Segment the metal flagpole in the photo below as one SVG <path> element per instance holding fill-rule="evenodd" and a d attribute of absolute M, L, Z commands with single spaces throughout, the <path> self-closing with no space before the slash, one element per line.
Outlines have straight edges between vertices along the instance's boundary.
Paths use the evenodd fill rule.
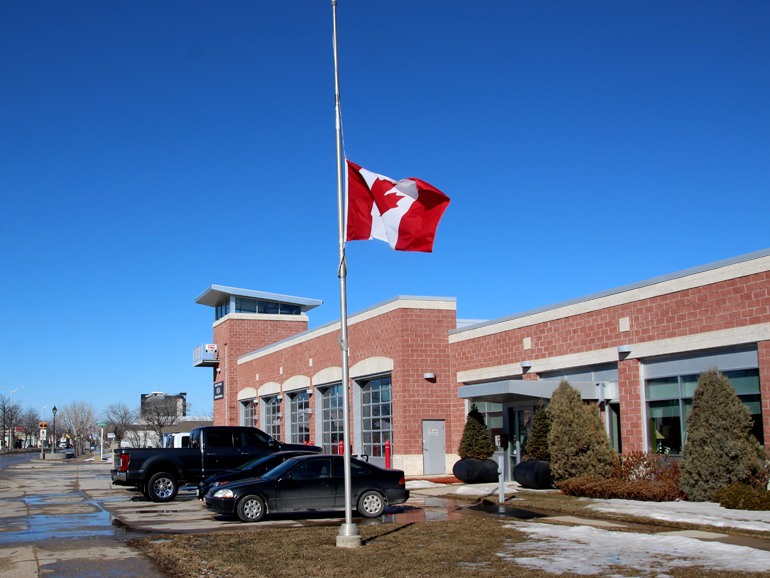
<path fill-rule="evenodd" d="M 337 0 L 332 0 L 333 18 L 333 39 L 335 82 L 336 136 L 338 216 L 339 252 L 338 276 L 340 281 L 341 325 L 340 341 L 342 360 L 343 418 L 345 509 L 345 523 L 341 525 L 336 541 L 337 547 L 356 548 L 361 546 L 361 538 L 357 524 L 352 522 L 350 441 L 349 428 L 350 415 L 349 386 L 348 335 L 346 293 L 346 279 L 347 271 L 345 251 L 344 179 L 339 74 L 337 43 L 337 19 L 336 14 Z"/>

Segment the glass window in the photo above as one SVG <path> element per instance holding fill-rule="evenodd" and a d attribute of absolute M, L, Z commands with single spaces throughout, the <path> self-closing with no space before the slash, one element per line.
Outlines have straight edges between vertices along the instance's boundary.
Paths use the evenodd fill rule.
<path fill-rule="evenodd" d="M 292 480 L 311 480 L 332 477 L 331 458 L 313 458 L 302 461 L 288 473 Z"/>
<path fill-rule="evenodd" d="M 393 452 L 392 427 L 391 379 L 389 375 L 361 382 L 362 389 L 363 445 L 363 453 L 370 456 L 377 457 L 385 457 L 385 442 L 389 440 Z"/>
<path fill-rule="evenodd" d="M 234 433 L 235 447 L 256 447 L 262 449 L 267 449 L 269 446 L 269 438 L 261 432 L 255 431 L 241 430 Z"/>
<path fill-rule="evenodd" d="M 310 417 L 311 413 L 310 404 L 310 397 L 309 392 L 306 391 L 294 394 L 291 398 L 291 443 L 301 444 L 310 442 Z"/>
<path fill-rule="evenodd" d="M 238 313 L 257 313 L 257 301 L 252 299 L 236 298 L 235 301 L 235 311 Z"/>
<path fill-rule="evenodd" d="M 230 303 L 229 298 L 216 306 L 216 315 L 215 313 L 216 320 L 218 320 L 228 314 L 229 314 L 229 307 Z"/>
<path fill-rule="evenodd" d="M 651 400 L 656 399 L 663 399 L 679 397 L 679 384 L 678 377 L 673 377 L 654 379 L 647 380 L 647 399 Z"/>
<path fill-rule="evenodd" d="M 323 410 L 323 438 L 322 445 L 324 453 L 331 454 L 339 454 L 339 443 L 343 438 L 343 408 L 342 385 L 338 384 L 327 388 L 323 392 L 323 400 L 322 404 Z"/>
<path fill-rule="evenodd" d="M 209 430 L 206 432 L 205 441 L 207 447 L 233 447 L 232 431 L 228 429 L 229 430 Z"/>
<path fill-rule="evenodd" d="M 301 315 L 301 309 L 299 306 L 280 303 L 280 314 L 287 315 Z"/>
<path fill-rule="evenodd" d="M 243 419 L 241 425 L 249 427 L 256 427 L 257 423 L 257 408 L 256 401 L 252 399 L 252 400 L 241 401 L 242 415 Z"/>
<path fill-rule="evenodd" d="M 280 407 L 280 401 L 277 396 L 272 396 L 274 397 L 263 398 L 265 403 L 265 432 L 276 440 L 280 440 L 280 422 L 281 418 Z"/>
<path fill-rule="evenodd" d="M 490 435 L 496 451 L 504 451 L 503 423 L 502 404 L 490 402 L 474 402 L 478 410 L 483 414 L 485 423 Z M 526 443 L 526 438 L 531 428 L 532 410 L 527 410 L 527 420 L 526 435 L 522 427 L 520 438 L 522 449 Z"/>
<path fill-rule="evenodd" d="M 278 303 L 263 301 L 259 301 L 259 313 L 264 314 L 280 314 L 280 304 Z"/>
<path fill-rule="evenodd" d="M 649 412 L 651 424 L 650 431 L 654 450 L 661 453 L 672 453 L 676 454 L 681 453 L 682 443 L 682 429 L 680 408 L 680 404 L 679 400 L 670 400 L 668 401 L 662 401 L 650 402 L 649 407 Z"/>
<path fill-rule="evenodd" d="M 351 476 L 363 476 L 371 474 L 365 466 L 351 459 Z M 340 478 L 344 478 L 344 460 L 341 458 L 334 458 L 334 467 L 335 469 L 334 476 Z"/>
<path fill-rule="evenodd" d="M 699 373 L 646 380 L 646 390 L 648 402 L 649 430 L 649 447 L 655 451 L 677 454 L 681 452 L 686 435 L 688 415 L 692 407 L 692 400 L 699 377 Z M 753 420 L 752 433 L 762 445 L 764 441 L 761 406 L 759 393 L 760 389 L 759 369 L 747 369 L 722 372 L 730 381 L 739 397 L 751 412 Z"/>

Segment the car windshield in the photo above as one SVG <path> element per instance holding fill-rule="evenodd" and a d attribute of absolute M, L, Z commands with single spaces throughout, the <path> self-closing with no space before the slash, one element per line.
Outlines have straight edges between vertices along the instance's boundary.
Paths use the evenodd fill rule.
<path fill-rule="evenodd" d="M 272 480 L 277 480 L 282 476 L 290 469 L 294 467 L 297 463 L 297 459 L 289 459 L 273 469 L 266 473 L 262 477 L 263 479 Z"/>
<path fill-rule="evenodd" d="M 262 456 L 249 461 L 233 469 L 240 471 L 250 469 L 256 466 L 273 458 L 274 456 L 271 454 L 266 456 Z"/>

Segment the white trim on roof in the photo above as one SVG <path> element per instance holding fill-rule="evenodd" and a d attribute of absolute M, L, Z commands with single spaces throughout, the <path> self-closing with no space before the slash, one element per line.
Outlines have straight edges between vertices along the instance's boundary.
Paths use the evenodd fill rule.
<path fill-rule="evenodd" d="M 455 343 L 583 314 L 630 303 L 759 273 L 770 271 L 770 249 L 704 266 L 595 294 L 574 300 L 494 320 L 466 328 L 450 331 L 449 343 Z"/>

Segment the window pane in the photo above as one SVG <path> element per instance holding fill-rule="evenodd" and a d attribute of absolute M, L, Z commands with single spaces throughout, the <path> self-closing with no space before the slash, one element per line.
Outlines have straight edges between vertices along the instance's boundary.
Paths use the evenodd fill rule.
<path fill-rule="evenodd" d="M 650 429 L 651 444 L 655 451 L 663 453 L 680 453 L 682 444 L 681 435 L 681 418 L 679 404 L 678 400 L 653 402 L 649 403 L 650 420 L 651 424 Z"/>
<path fill-rule="evenodd" d="M 682 397 L 692 397 L 696 389 L 699 377 L 698 375 L 691 375 L 687 376 L 681 376 L 682 386 Z"/>
<path fill-rule="evenodd" d="M 723 373 L 728 378 L 738 394 L 753 393 L 760 393 L 759 370 L 757 369 L 749 369 L 751 370 L 729 371 Z"/>
<path fill-rule="evenodd" d="M 277 303 L 263 301 L 259 301 L 259 313 L 266 314 L 279 314 L 280 311 L 279 304 Z"/>
<path fill-rule="evenodd" d="M 656 399 L 679 398 L 679 390 L 678 377 L 670 377 L 664 378 L 647 380 L 647 399 L 653 400 Z"/>

